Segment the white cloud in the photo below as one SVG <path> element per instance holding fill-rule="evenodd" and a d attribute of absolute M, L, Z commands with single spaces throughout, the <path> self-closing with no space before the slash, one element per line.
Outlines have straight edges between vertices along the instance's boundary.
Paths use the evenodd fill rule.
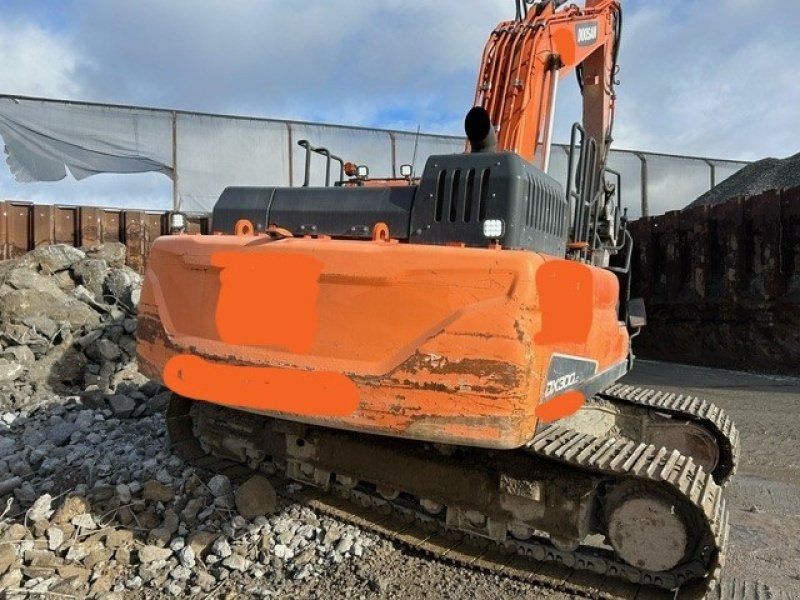
<path fill-rule="evenodd" d="M 760 2 L 749 0 L 723 0 L 718 2 L 684 2 L 679 4 L 648 4 L 631 14 L 626 22 L 621 57 L 623 85 L 619 89 L 618 146 L 674 153 L 708 155 L 725 158 L 755 159 L 770 155 L 787 156 L 800 150 L 792 124 L 800 123 L 800 83 L 793 63 L 800 54 L 800 38 L 794 34 L 792 24 L 800 23 L 800 4 L 767 0 Z"/>
<path fill-rule="evenodd" d="M 235 111 L 268 116 L 341 122 L 364 125 L 411 120 L 431 129 L 462 118 L 472 101 L 474 82 L 484 42 L 496 22 L 509 13 L 507 0 L 477 3 L 468 9 L 456 0 L 433 2 L 410 0 L 330 2 L 240 1 L 207 0 L 200 11 L 189 0 L 125 2 L 121 0 L 89 0 L 76 4 L 76 37 L 83 53 L 98 58 L 93 67 L 79 70 L 80 81 L 101 100 L 149 103 L 213 111 Z"/>
<path fill-rule="evenodd" d="M 4 92 L 19 95 L 62 97 L 73 97 L 81 95 L 81 88 L 75 78 L 78 60 L 74 49 L 66 38 L 51 33 L 32 23 L 13 21 L 0 21 L 0 81 Z"/>

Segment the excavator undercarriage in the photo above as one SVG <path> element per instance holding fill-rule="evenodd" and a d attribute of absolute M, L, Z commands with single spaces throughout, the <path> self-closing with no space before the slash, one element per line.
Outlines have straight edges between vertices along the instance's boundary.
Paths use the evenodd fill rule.
<path fill-rule="evenodd" d="M 404 441 L 279 420 L 173 396 L 168 411 L 168 428 L 174 451 L 196 465 L 242 478 L 256 470 L 311 486 L 302 496 L 320 509 L 441 557 L 527 579 L 555 583 L 577 592 L 595 592 L 604 597 L 627 597 L 633 587 L 650 596 L 664 592 L 664 597 L 701 598 L 720 573 L 728 534 L 728 515 L 722 489 L 735 470 L 739 437 L 732 422 L 719 407 L 694 397 L 616 385 L 597 395 L 575 417 L 541 428 L 529 445 L 512 452 Z M 677 448 L 660 445 L 673 440 Z"/>

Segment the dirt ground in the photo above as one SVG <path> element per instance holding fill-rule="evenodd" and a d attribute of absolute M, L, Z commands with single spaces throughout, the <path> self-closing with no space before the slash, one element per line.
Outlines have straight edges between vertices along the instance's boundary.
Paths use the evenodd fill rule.
<path fill-rule="evenodd" d="M 728 495 L 731 514 L 731 538 L 725 576 L 761 581 L 794 597 L 800 597 L 800 377 L 768 376 L 640 360 L 624 381 L 629 384 L 697 395 L 715 402 L 732 416 L 741 433 L 741 461 L 735 478 L 731 481 Z"/>

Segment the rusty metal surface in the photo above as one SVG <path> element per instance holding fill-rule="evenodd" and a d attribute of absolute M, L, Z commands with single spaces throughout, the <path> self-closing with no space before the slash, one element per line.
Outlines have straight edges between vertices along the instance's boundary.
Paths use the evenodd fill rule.
<path fill-rule="evenodd" d="M 167 211 L 148 211 L 140 209 L 121 209 L 87 206 L 46 205 L 14 200 L 0 201 L 0 261 L 17 257 L 42 244 L 62 243 L 77 246 L 91 246 L 99 243 L 117 241 L 127 245 L 127 265 L 143 274 L 150 245 L 155 238 L 168 233 Z M 210 229 L 210 215 L 189 215 L 189 233 L 208 233 Z"/>
<path fill-rule="evenodd" d="M 30 204 L 16 201 L 8 201 L 3 203 L 4 229 L 5 236 L 3 254 L 4 259 L 14 258 L 23 254 L 33 248 L 33 211 Z"/>
<path fill-rule="evenodd" d="M 768 192 L 759 196 L 735 199 L 726 203 L 637 220 L 631 227 L 636 249 L 633 259 L 633 295 L 644 297 L 650 322 L 636 342 L 636 354 L 645 357 L 737 369 L 764 369 L 776 372 L 796 372 L 800 356 L 800 193 L 799 187 Z"/>

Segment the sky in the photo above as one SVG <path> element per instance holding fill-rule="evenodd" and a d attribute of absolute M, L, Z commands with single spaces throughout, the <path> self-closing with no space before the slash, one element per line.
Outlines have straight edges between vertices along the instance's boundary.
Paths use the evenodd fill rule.
<path fill-rule="evenodd" d="M 0 93 L 4 93 L 409 130 L 461 135 L 464 114 L 471 105 L 482 48 L 495 23 L 514 16 L 513 0 L 211 0 L 0 0 Z M 623 0 L 625 23 L 622 41 L 614 147 L 620 148 L 748 160 L 771 156 L 784 157 L 800 151 L 800 76 L 795 62 L 800 54 L 800 2 L 793 0 Z M 96 176 L 81 182 L 18 184 L 0 167 L 0 195 L 36 200 L 106 197 L 115 204 L 134 205 L 142 193 L 169 196 L 169 180 L 162 175 Z M 560 93 L 556 141 L 566 141 L 569 125 L 581 115 L 578 90 L 571 77 Z"/>

